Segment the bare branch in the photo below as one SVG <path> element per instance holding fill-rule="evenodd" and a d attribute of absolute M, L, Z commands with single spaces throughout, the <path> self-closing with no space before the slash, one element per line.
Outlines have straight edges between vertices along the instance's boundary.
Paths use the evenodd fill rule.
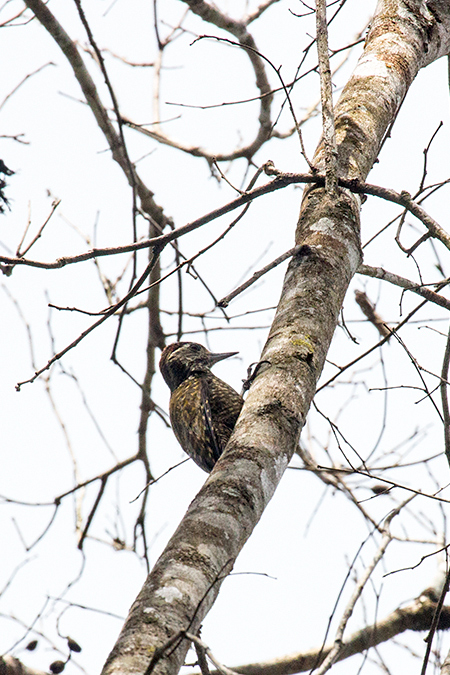
<path fill-rule="evenodd" d="M 336 635 L 334 644 L 320 668 L 316 671 L 317 675 L 324 675 L 338 659 L 340 653 L 343 648 L 343 635 L 348 622 L 352 614 L 357 601 L 376 566 L 383 557 L 386 550 L 392 539 L 390 528 L 392 520 L 401 510 L 405 506 L 416 496 L 412 495 L 389 514 L 385 521 L 383 529 L 384 531 L 381 543 L 374 557 L 359 580 L 352 594 L 352 596 L 342 616 Z"/>
<path fill-rule="evenodd" d="M 336 662 L 340 662 L 356 654 L 362 654 L 371 648 L 384 643 L 408 630 L 415 631 L 423 631 L 429 629 L 436 606 L 436 598 L 441 590 L 433 587 L 425 590 L 414 600 L 408 604 L 394 611 L 383 619 L 352 634 L 343 643 Z M 328 646 L 297 653 L 262 662 L 257 662 L 236 666 L 233 670 L 241 675 L 293 675 L 297 673 L 309 671 L 318 667 L 330 653 L 332 646 Z M 450 606 L 445 606 L 440 618 L 439 628 L 445 630 L 450 624 Z M 220 671 L 211 671 L 211 675 L 219 675 Z"/>
<path fill-rule="evenodd" d="M 34 382 L 37 378 L 51 367 L 54 363 L 60 359 L 69 351 L 76 346 L 88 335 L 108 318 L 114 315 L 116 311 L 126 304 L 136 293 L 142 285 L 153 267 L 157 262 L 159 255 L 159 250 L 154 254 L 151 262 L 130 291 L 125 295 L 123 299 L 103 314 L 101 318 L 80 334 L 75 340 L 62 350 L 56 354 L 47 362 L 46 366 L 35 372 L 34 376 L 27 380 L 17 383 L 16 390 L 20 391 L 22 385 Z"/>
<path fill-rule="evenodd" d="M 383 268 L 379 267 L 373 267 L 363 264 L 358 269 L 357 273 L 370 277 L 384 280 L 406 290 L 409 290 L 423 297 L 427 300 L 444 308 L 450 310 L 450 300 L 423 286 L 393 273 L 389 272 Z M 434 284 L 441 286 L 442 282 Z"/>
<path fill-rule="evenodd" d="M 153 246 L 162 248 L 168 243 L 246 204 L 254 199 L 291 185 L 300 183 L 315 184 L 323 187 L 326 179 L 321 175 L 284 173 L 274 170 L 275 179 L 267 184 L 249 191 L 227 204 L 192 222 L 173 230 L 169 233 L 131 244 L 123 246 L 99 249 L 95 249 L 76 256 L 59 258 L 54 263 L 49 263 L 6 256 L 0 256 L 0 263 L 4 263 L 7 268 L 2 271 L 10 273 L 10 266 L 25 265 L 46 269 L 58 269 L 67 265 L 89 260 L 96 257 L 113 255 L 140 250 Z M 356 194 L 366 194 L 376 196 L 400 205 L 407 209 L 420 220 L 428 229 L 432 236 L 440 240 L 446 247 L 450 249 L 450 235 L 444 231 L 438 223 L 432 219 L 424 209 L 412 200 L 408 192 L 398 192 L 352 179 L 339 179 L 339 186 L 347 189 Z"/>
<path fill-rule="evenodd" d="M 250 159 L 270 137 L 272 128 L 271 119 L 271 109 L 273 94 L 266 74 L 261 56 L 256 48 L 256 44 L 254 39 L 247 29 L 247 24 L 243 21 L 237 21 L 219 10 L 216 6 L 208 4 L 205 0 L 183 0 L 193 13 L 201 17 L 205 22 L 216 26 L 233 35 L 238 41 L 238 45 L 244 48 L 249 58 L 255 74 L 255 82 L 260 94 L 259 128 L 255 137 L 249 144 L 242 148 L 233 152 L 225 153 L 208 152 L 198 147 L 189 147 L 171 139 L 163 133 L 146 130 L 128 120 L 125 122 L 137 130 L 149 135 L 159 142 L 177 148 L 194 156 L 200 156 L 206 158 L 210 163 L 215 156 L 216 161 L 228 161 L 242 157 Z"/>
<path fill-rule="evenodd" d="M 161 227 L 165 226 L 169 220 L 163 213 L 162 208 L 157 205 L 150 190 L 143 183 L 138 176 L 135 169 L 130 165 L 121 137 L 117 134 L 105 108 L 99 97 L 96 86 L 85 65 L 75 44 L 42 0 L 25 0 L 25 4 L 32 10 L 37 18 L 57 43 L 69 62 L 80 86 L 100 128 L 107 139 L 113 158 L 120 166 L 127 178 L 130 186 L 136 185 L 144 210 L 151 215 Z"/>
<path fill-rule="evenodd" d="M 186 633 L 186 637 L 191 640 L 194 644 L 202 649 L 211 661 L 217 668 L 217 672 L 223 675 L 238 675 L 237 671 L 235 671 L 227 667 L 222 664 L 215 658 L 210 649 L 199 637 L 194 635 L 190 633 Z M 202 675 L 206 675 L 203 672 L 202 670 Z"/>
<path fill-rule="evenodd" d="M 336 192 L 338 175 L 337 172 L 337 148 L 334 121 L 332 82 L 328 49 L 328 31 L 326 15 L 326 0 L 316 0 L 316 36 L 320 76 L 322 110 L 323 137 L 324 143 L 325 165 L 325 187 L 328 193 L 332 193 Z"/>
<path fill-rule="evenodd" d="M 253 274 L 252 277 L 238 287 L 233 291 L 218 302 L 218 307 L 227 307 L 232 300 L 252 285 L 265 274 L 273 269 L 291 257 L 300 253 L 302 246 L 295 246 L 258 271 Z"/>
<path fill-rule="evenodd" d="M 450 328 L 449 328 L 442 366 L 440 387 L 443 415 L 444 438 L 445 448 L 445 453 L 450 466 L 450 416 L 448 396 L 448 381 L 450 358 Z"/>
<path fill-rule="evenodd" d="M 387 337 L 391 335 L 390 331 L 383 320 L 376 311 L 375 307 L 364 292 L 355 289 L 355 300 L 368 320 L 376 327 L 382 337 Z"/>
<path fill-rule="evenodd" d="M 27 80 L 35 75 L 44 69 L 48 66 L 52 66 L 56 65 L 52 62 L 48 62 L 27 75 L 17 84 L 3 100 L 0 104 L 0 112 L 4 106 L 7 102 L 18 90 Z"/>

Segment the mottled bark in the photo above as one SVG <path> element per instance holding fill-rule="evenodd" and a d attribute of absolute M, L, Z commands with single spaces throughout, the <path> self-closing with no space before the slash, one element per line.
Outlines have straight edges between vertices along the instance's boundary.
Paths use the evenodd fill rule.
<path fill-rule="evenodd" d="M 321 188 L 306 189 L 296 235 L 296 244 L 302 246 L 288 267 L 277 313 L 261 358 L 265 361 L 249 393 L 243 411 L 225 452 L 191 506 L 148 578 L 133 606 L 118 641 L 105 665 L 104 674 L 146 672 L 153 657 L 169 640 L 185 629 L 194 634 L 214 601 L 223 578 L 231 570 L 236 557 L 253 530 L 284 472 L 297 444 L 336 325 L 347 287 L 361 260 L 359 237 L 359 198 L 342 189 L 334 200 Z M 335 109 L 338 170 L 340 178 L 365 178 L 377 156 L 386 133 L 419 69 L 448 52 L 450 47 L 450 6 L 448 2 L 383 0 L 379 4 L 367 38 L 364 52 Z M 188 640 L 178 640 L 151 666 L 155 673 L 175 674 L 183 663 L 188 646 Z M 314 161 L 319 168 L 323 167 L 323 153 L 320 145 Z"/>

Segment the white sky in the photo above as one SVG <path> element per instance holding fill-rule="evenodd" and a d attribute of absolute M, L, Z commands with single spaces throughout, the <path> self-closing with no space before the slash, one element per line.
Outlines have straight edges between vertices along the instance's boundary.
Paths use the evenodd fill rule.
<path fill-rule="evenodd" d="M 28 378 L 51 357 L 47 302 L 99 312 L 107 303 L 92 262 L 54 271 L 20 268 L 1 280 L 2 324 L 0 331 L 0 416 L 3 444 L 0 495 L 16 500 L 47 503 L 74 485 L 72 451 L 82 481 L 114 465 L 112 451 L 122 460 L 136 452 L 140 391 L 109 359 L 117 326 L 110 321 L 90 336 L 52 370 L 51 389 L 72 450 L 45 394 L 45 377 L 15 393 L 15 383 Z M 57 46 L 35 21 L 27 26 L 2 29 L 0 103 L 29 72 L 53 62 L 25 83 L 0 109 L 1 134 L 25 134 L 27 145 L 0 138 L 0 157 L 17 173 L 7 181 L 12 210 L 0 218 L 0 253 L 14 254 L 30 215 L 32 237 L 47 216 L 54 196 L 62 203 L 28 257 L 49 261 L 89 249 L 95 232 L 97 246 L 114 246 L 132 241 L 131 194 L 119 169 L 114 165 L 90 111 L 78 101 L 81 92 Z M 204 624 L 203 638 L 227 666 L 319 646 L 349 564 L 369 530 L 345 499 L 302 471 L 288 470 L 278 491 L 236 564 L 235 575 L 225 581 L 219 599 Z M 131 544 L 138 503 L 130 503 L 143 488 L 143 470 L 135 464 L 110 482 L 104 504 L 96 518 L 83 557 L 76 549 L 73 498 L 66 498 L 50 531 L 28 554 L 23 548 L 40 534 L 51 516 L 51 507 L 32 508 L 1 502 L 0 539 L 4 542 L 0 566 L 0 590 L 20 561 L 27 560 L 0 601 L 0 652 L 8 652 L 43 608 L 47 595 L 125 616 L 145 578 L 145 567 L 132 552 L 115 552 L 106 544 L 117 534 Z M 257 104 L 203 110 L 167 105 L 164 101 L 203 105 L 255 95 L 251 70 L 242 52 L 206 40 L 191 46 L 193 35 L 184 35 L 166 53 L 161 102 L 161 119 L 180 117 L 162 128 L 175 139 L 219 152 L 251 139 L 256 129 Z M 445 123 L 431 151 L 428 183 L 445 179 L 449 172 L 449 103 L 444 60 L 423 71 L 413 85 L 369 181 L 413 193 L 421 180 L 423 149 L 441 120 Z M 291 188 L 258 200 L 224 243 L 195 264 L 219 299 L 255 270 L 292 246 L 301 192 Z M 178 227 L 234 198 L 232 189 L 211 179 L 207 165 L 131 131 L 126 134 L 132 161 L 149 154 L 137 166 L 156 198 Z M 371 452 L 381 428 L 385 393 L 366 389 L 384 385 L 377 352 L 340 386 L 328 389 L 317 397 L 317 406 L 333 420 L 351 392 L 355 399 L 339 415 L 339 429 L 364 458 Z M 394 543 L 374 577 L 374 585 L 349 626 L 351 630 L 373 621 L 377 594 L 379 618 L 429 586 L 437 569 L 435 557 L 413 570 L 383 578 L 384 572 L 413 565 L 433 550 L 430 545 Z M 99 45 L 132 60 L 153 60 L 155 46 L 151 2 L 83 3 Z M 443 451 L 442 428 L 429 402 L 416 390 L 394 389 L 388 393 L 387 429 L 380 443 L 380 456 L 416 432 L 419 440 L 408 455 L 413 461 Z M 147 537 L 153 563 L 206 477 L 191 461 L 172 472 L 152 489 L 148 505 Z M 310 19 L 296 19 L 288 10 L 299 11 L 298 3 L 281 1 L 253 29 L 258 46 L 290 81 L 314 26 Z M 353 299 L 353 288 L 366 289 L 381 315 L 392 322 L 398 318 L 400 294 L 393 288 L 358 276 L 348 294 L 344 316 L 360 345 L 356 345 L 338 328 L 329 359 L 343 365 L 378 339 L 373 326 L 351 321 L 363 318 Z M 60 633 L 73 636 L 84 648 L 73 660 L 91 674 L 100 670 L 123 622 L 103 614 L 71 608 L 59 620 Z M 239 350 L 239 357 L 216 367 L 215 372 L 239 390 L 248 364 L 257 360 L 268 330 L 229 330 L 217 311 L 209 343 L 215 351 Z M 106 61 L 123 113 L 138 122 L 152 122 L 152 70 L 130 69 L 109 56 Z M 49 646 L 65 650 L 54 621 L 66 605 L 49 601 L 34 628 L 48 636 L 34 653 L 13 651 L 28 664 L 44 669 L 59 656 Z M 142 313 L 127 319 L 118 351 L 122 364 L 140 381 L 145 363 L 146 319 Z M 170 432 L 155 415 L 149 423 L 148 442 L 152 471 L 158 476 L 184 456 Z M 439 372 L 445 338 L 418 323 L 402 332 L 408 347 L 428 370 Z M 417 266 L 394 246 L 392 227 L 368 249 L 365 260 L 417 281 Z M 280 294 L 284 265 L 230 305 L 229 315 L 274 306 Z M 367 21 L 375 3 L 349 1 L 329 40 L 333 49 L 350 42 Z M 411 537 L 430 540 L 430 520 L 441 536 L 444 520 L 439 507 L 424 499 L 401 518 Z M 390 386 L 420 384 L 402 347 L 392 343 L 382 351 Z M 282 171 L 304 170 L 295 136 L 285 142 L 274 140 L 257 154 L 258 164 L 271 158 Z M 53 310 L 50 315 L 56 350 L 64 347 L 92 322 L 90 317 Z M 325 442 L 334 461 L 345 464 L 320 416 L 313 412 L 303 438 L 313 453 Z M 371 197 L 362 210 L 363 243 L 397 212 Z M 181 240 L 180 245 L 186 256 L 213 239 L 232 218 L 227 216 Z M 67 0 L 49 5 L 72 38 L 87 43 L 72 3 Z M 212 309 L 212 301 L 196 280 L 184 273 L 187 311 L 202 312 Z M 318 99 L 318 78 L 312 75 L 300 83 L 293 96 L 298 113 Z M 420 467 L 402 474 L 402 481 L 424 490 L 435 490 L 433 479 Z M 448 230 L 447 192 L 425 202 L 431 214 Z M 375 519 L 383 519 L 402 495 L 394 494 L 367 503 Z M 418 317 L 446 334 L 445 312 L 427 307 Z M 429 249 L 417 255 L 426 283 L 439 279 Z M 183 4 L 169 0 L 160 4 L 160 18 L 175 24 L 183 11 Z M 270 325 L 272 311 L 238 318 L 230 326 Z M 176 284 L 173 277 L 162 289 L 162 309 L 176 310 Z M 312 156 L 320 131 L 319 118 L 304 126 L 306 147 Z M 128 257 L 101 260 L 102 271 L 112 279 L 125 267 Z M 380 651 L 397 667 L 408 663 L 406 651 L 388 645 Z M 111 448 L 103 442 L 84 407 L 74 374 Z M 154 383 L 154 400 L 167 410 L 168 392 L 159 375 Z M 35 366 L 31 362 L 27 331 L 12 299 L 18 303 L 32 332 Z M 335 673 L 358 672 L 360 656 L 335 667 Z M 369 540 L 355 569 L 360 572 L 376 550 Z M 82 513 L 86 518 L 99 486 L 83 494 Z M 445 461 L 431 465 L 442 486 L 448 482 Z M 239 186 L 245 167 L 241 160 L 227 174 Z M 96 66 L 87 54 L 84 58 L 109 106 Z M 21 2 L 10 2 L 0 14 L 2 22 L 21 8 Z M 336 79 L 337 87 L 346 81 L 358 50 Z M 200 20 L 193 16 L 185 25 L 194 32 L 207 33 Z M 417 653 L 423 654 L 422 634 L 408 639 Z M 414 297 L 404 296 L 403 315 L 418 303 Z M 185 320 L 186 331 L 202 329 L 198 319 Z M 360 500 L 370 497 L 369 481 L 356 492 Z M 282 131 L 292 124 L 286 110 L 279 125 Z M 245 3 L 226 3 L 236 17 Z M 437 245 L 445 269 L 448 274 L 445 250 Z M 378 672 L 378 666 L 366 663 L 366 674 Z M 346 601 L 354 584 L 349 581 L 343 594 Z M 172 263 L 170 251 L 165 253 L 163 267 Z M 146 261 L 145 251 L 138 259 L 141 271 Z M 84 566 L 80 580 L 67 589 Z M 91 238 L 89 245 L 74 228 Z M 72 663 L 65 672 L 80 672 Z M 164 325 L 173 330 L 176 318 Z M 283 100 L 277 96 L 274 112 Z"/>

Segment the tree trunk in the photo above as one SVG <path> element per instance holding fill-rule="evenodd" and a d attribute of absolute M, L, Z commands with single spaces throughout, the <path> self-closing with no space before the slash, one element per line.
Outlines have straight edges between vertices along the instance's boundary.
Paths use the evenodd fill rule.
<path fill-rule="evenodd" d="M 359 233 L 360 197 L 341 188 L 334 199 L 321 188 L 309 187 L 305 191 L 295 242 L 302 247 L 289 265 L 276 315 L 261 358 L 262 363 L 226 451 L 192 504 L 145 583 L 131 610 L 119 638 L 104 667 L 103 674 L 156 672 L 166 675 L 178 673 L 190 643 L 178 635 L 182 631 L 196 632 L 217 596 L 222 580 L 231 570 L 236 558 L 262 514 L 285 470 L 297 445 L 337 322 L 347 288 L 361 260 Z M 367 37 L 363 54 L 335 109 L 339 177 L 365 179 L 377 157 L 384 138 L 418 70 L 448 53 L 450 48 L 450 5 L 448 1 L 380 0 Z M 319 145 L 313 162 L 322 173 L 324 165 L 323 147 Z M 170 647 L 163 649 L 173 637 Z"/>

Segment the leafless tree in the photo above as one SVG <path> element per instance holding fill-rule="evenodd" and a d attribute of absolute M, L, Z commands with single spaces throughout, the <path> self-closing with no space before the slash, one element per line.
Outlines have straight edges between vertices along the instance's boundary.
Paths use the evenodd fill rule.
<path fill-rule="evenodd" d="M 115 550 L 131 550 L 146 562 L 148 575 L 104 667 L 103 673 L 178 673 L 192 645 L 202 675 L 208 675 L 210 662 L 220 673 L 283 675 L 311 670 L 320 675 L 352 655 L 362 654 L 361 668 L 388 668 L 377 648 L 407 631 L 427 632 L 426 645 L 413 655 L 424 674 L 431 658 L 437 671 L 450 672 L 446 647 L 435 648 L 437 632 L 450 627 L 450 608 L 445 603 L 450 577 L 447 563 L 446 520 L 448 472 L 450 463 L 450 417 L 447 392 L 450 357 L 450 337 L 431 326 L 432 321 L 447 321 L 448 251 L 450 242 L 444 206 L 449 177 L 441 175 L 431 182 L 429 156 L 446 130 L 430 129 L 421 166 L 418 157 L 406 159 L 420 168 L 418 186 L 368 183 L 367 176 L 377 162 L 382 170 L 389 137 L 394 139 L 416 75 L 450 52 L 450 5 L 442 0 L 379 0 L 368 25 L 352 26 L 353 39 L 339 35 L 355 10 L 351 1 L 288 4 L 272 0 L 246 5 L 237 19 L 235 7 L 198 0 L 184 0 L 175 6 L 154 1 L 152 18 L 144 5 L 124 13 L 132 28 L 153 21 L 153 55 L 141 63 L 106 46 L 108 20 L 81 0 L 58 4 L 24 0 L 24 4 L 4 3 L 1 28 L 14 33 L 19 49 L 27 50 L 29 30 L 52 42 L 55 56 L 82 92 L 82 116 L 88 111 L 109 151 L 104 161 L 114 160 L 128 186 L 131 233 L 110 233 L 104 246 L 85 234 L 82 252 L 54 255 L 49 231 L 61 202 L 53 195 L 48 215 L 38 227 L 31 217 L 26 230 L 0 259 L 5 293 L 29 335 L 33 372 L 16 384 L 22 394 L 41 382 L 71 453 L 70 434 L 64 422 L 54 372 L 79 381 L 65 361 L 108 326 L 114 328 L 111 359 L 122 379 L 139 393 L 138 441 L 132 452 L 84 478 L 73 452 L 73 483 L 48 502 L 2 495 L 5 507 L 52 508 L 51 516 L 27 550 L 42 545 L 71 496 L 74 500 L 76 545 L 89 565 L 87 541 L 98 539 L 94 525 L 111 494 L 111 482 L 137 465 L 145 468 L 130 540 L 103 527 L 105 541 Z M 364 521 L 368 536 L 352 540 L 354 558 L 335 592 L 326 634 L 317 636 L 317 648 L 229 669 L 221 664 L 198 631 L 288 467 L 300 485 L 311 475 L 346 501 L 354 519 Z M 198 333 L 213 341 L 215 328 L 242 328 L 256 361 L 244 379 L 245 405 L 225 451 L 156 562 L 152 563 L 150 494 L 166 478 L 153 470 L 157 449 L 150 442 L 149 423 L 156 418 L 169 427 L 155 377 L 158 352 L 168 343 Z M 220 132 L 214 148 L 198 143 L 209 104 L 165 100 L 165 82 L 183 82 L 171 58 L 184 59 L 194 48 L 232 69 L 236 57 L 249 66 L 255 84 L 242 83 L 240 70 L 231 77 L 245 93 L 211 106 L 228 124 L 252 122 L 256 127 L 237 146 L 224 150 Z M 47 303 L 65 321 L 68 314 L 80 320 L 76 337 L 62 341 L 48 322 L 52 351 L 48 359 L 36 355 L 23 301 L 16 299 L 8 282 L 26 272 L 37 286 L 63 269 L 74 269 L 81 285 L 86 264 L 95 269 L 105 306 L 92 308 Z M 277 219 L 267 228 L 273 237 L 287 232 L 292 245 L 257 270 L 258 234 L 253 234 L 241 280 L 220 296 L 211 282 L 218 267 L 231 270 L 237 238 L 230 242 L 225 256 L 221 250 L 262 201 L 277 198 Z M 367 601 L 376 571 L 410 570 L 429 560 L 438 569 L 435 578 L 393 604 L 386 615 L 362 616 L 357 630 L 348 630 L 353 612 Z M 258 310 L 270 317 L 268 278 L 285 260 L 289 262 L 271 327 L 256 325 L 244 291 L 263 281 L 266 295 L 260 296 Z M 133 343 L 133 328 L 145 313 L 146 339 L 137 350 L 146 363 L 139 379 L 121 354 L 121 345 Z M 302 47 L 289 43 L 289 62 L 281 67 L 272 54 L 271 37 L 288 25 L 302 36 Z M 206 165 L 209 174 L 197 178 L 196 215 L 185 224 L 176 198 Z M 152 82 L 152 123 L 132 117 L 133 105 L 125 105 L 128 80 L 135 83 L 133 96 L 146 99 Z M 17 208 L 7 197 L 15 179 L 11 152 L 0 167 L 4 219 Z M 17 99 L 18 91 L 52 70 L 34 59 L 33 68 L 6 94 L 0 109 Z M 402 543 L 417 547 L 416 561 L 404 565 L 386 551 Z M 297 228 L 287 207 L 289 185 L 303 188 Z M 199 127 L 180 138 L 168 131 L 180 112 Z M 136 139 L 163 154 L 146 170 Z M 289 146 L 296 161 L 285 170 L 271 154 Z M 6 673 L 22 667 L 13 648 L 0 664 Z M 305 107 L 303 81 L 314 76 L 316 99 Z M 319 110 L 323 132 L 314 154 L 308 153 Z M 26 141 L 26 127 L 3 137 L 17 148 Z M 234 195 L 209 208 L 212 193 L 222 195 L 209 178 Z M 57 628 L 67 641 L 67 659 L 75 663 L 80 646 Z M 20 643 L 38 628 L 14 618 L 21 631 Z M 388 391 L 399 388 L 406 413 L 388 398 Z M 385 316 L 374 294 L 389 288 Z M 415 419 L 417 402 L 430 409 L 423 422 Z M 68 661 L 59 656 L 50 669 L 61 673 Z M 377 226 L 363 241 L 365 217 Z M 115 204 L 114 188 L 105 185 L 107 205 Z M 362 349 L 350 323 L 358 317 L 361 336 Z M 191 289 L 201 287 L 205 300 L 193 302 Z M 157 193 L 163 171 L 170 191 Z M 298 583 L 321 588 L 321 580 L 307 578 Z M 69 146 L 78 130 L 69 128 L 63 141 Z M 343 301 L 356 274 L 355 296 Z M 253 335 L 263 335 L 264 347 L 259 354 Z M 17 567 L 4 587 L 4 596 L 20 571 Z M 342 521 L 342 539 L 355 527 Z M 414 261 L 415 275 L 404 276 L 409 261 Z M 427 437 L 428 418 L 439 434 Z M 307 617 L 312 611 L 310 601 L 299 609 Z M 93 416 L 83 392 L 84 415 Z M 95 418 L 96 432 L 106 442 L 101 425 Z M 381 424 L 374 420 L 374 405 L 381 414 Z M 416 320 L 426 338 L 418 339 Z M 64 146 L 55 149 L 63 163 Z M 316 614 L 322 605 L 317 591 Z M 395 267 L 386 270 L 386 257 Z"/>

